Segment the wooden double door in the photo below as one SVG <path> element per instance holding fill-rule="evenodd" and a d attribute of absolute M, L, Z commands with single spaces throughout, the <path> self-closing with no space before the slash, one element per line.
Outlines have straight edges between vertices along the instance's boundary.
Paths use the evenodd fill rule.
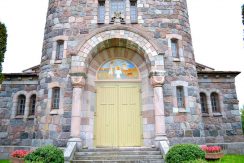
<path fill-rule="evenodd" d="M 120 147 L 141 146 L 141 122 L 140 91 L 140 87 L 138 83 L 105 83 L 101 84 L 97 84 L 97 108 L 95 118 L 95 143 L 96 147 Z"/>

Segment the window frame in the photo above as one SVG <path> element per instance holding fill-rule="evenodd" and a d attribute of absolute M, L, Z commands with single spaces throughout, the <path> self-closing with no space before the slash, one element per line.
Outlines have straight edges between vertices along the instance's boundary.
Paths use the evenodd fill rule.
<path fill-rule="evenodd" d="M 137 0 L 130 0 L 130 20 L 133 25 L 134 22 L 134 24 L 138 23 L 138 15 L 137 4 Z M 134 9 L 135 12 L 135 20 L 132 20 L 132 11 L 133 7 L 135 10 Z M 134 5 L 132 5 L 133 2 Z"/>
<path fill-rule="evenodd" d="M 60 109 L 60 87 L 53 87 L 52 89 L 52 93 L 51 106 L 51 110 L 55 110 L 56 108 L 56 110 Z M 56 94 L 57 93 L 59 94 Z"/>
<path fill-rule="evenodd" d="M 98 17 L 97 15 L 98 20 L 97 18 L 98 24 L 104 24 L 105 22 L 106 9 L 105 6 L 105 0 L 98 0 Z M 100 9 L 103 8 L 103 18 L 101 21 L 100 17 L 101 13 Z"/>
<path fill-rule="evenodd" d="M 171 38 L 170 41 L 171 41 L 171 45 L 172 57 L 175 58 L 180 58 L 179 51 L 179 40 L 175 38 Z"/>
<path fill-rule="evenodd" d="M 201 111 L 202 113 L 209 114 L 207 100 L 207 95 L 205 93 L 201 92 L 200 95 L 200 99 Z"/>
<path fill-rule="evenodd" d="M 176 86 L 176 91 L 177 105 L 178 108 L 185 108 L 185 102 L 184 87 L 182 86 Z"/>
<path fill-rule="evenodd" d="M 112 11 L 113 13 L 112 8 L 113 3 L 115 3 L 117 1 L 117 7 L 120 5 L 118 3 L 119 1 L 122 2 L 123 6 L 123 13 L 122 13 L 125 17 L 126 15 L 126 1 L 125 0 L 110 0 L 109 3 L 109 8 L 110 22 L 112 22 L 112 18 L 113 14 Z"/>
<path fill-rule="evenodd" d="M 29 105 L 29 116 L 34 116 L 35 114 L 36 100 L 36 94 L 32 94 L 34 95 L 31 95 Z"/>
<path fill-rule="evenodd" d="M 20 94 L 18 97 L 17 105 L 16 116 L 24 116 L 25 114 L 25 109 L 26 105 L 25 107 L 26 100 L 26 96 L 24 94 Z"/>
<path fill-rule="evenodd" d="M 56 52 L 55 59 L 56 60 L 62 60 L 64 57 L 64 42 L 66 41 L 62 40 L 57 40 L 56 43 L 56 50 L 55 54 Z"/>
<path fill-rule="evenodd" d="M 212 112 L 215 113 L 220 113 L 221 112 L 220 107 L 219 94 L 215 92 L 212 92 L 210 95 L 211 104 L 212 108 Z"/>

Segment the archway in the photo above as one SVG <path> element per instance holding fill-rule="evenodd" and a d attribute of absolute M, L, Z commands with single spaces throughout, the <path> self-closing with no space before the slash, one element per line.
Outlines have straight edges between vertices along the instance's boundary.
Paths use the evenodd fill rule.
<path fill-rule="evenodd" d="M 150 146 L 153 144 L 155 136 L 155 120 L 154 113 L 153 90 L 148 77 L 150 71 L 158 66 L 159 66 L 163 72 L 164 66 L 163 56 L 160 56 L 152 44 L 139 34 L 124 30 L 113 30 L 109 31 L 104 31 L 93 36 L 85 42 L 79 48 L 78 56 L 72 56 L 72 72 L 85 72 L 87 77 L 82 100 L 83 101 L 82 108 L 82 114 L 81 128 L 85 129 L 80 136 L 86 145 L 91 147 L 96 146 L 94 142 L 97 138 L 95 134 L 94 124 L 97 112 L 97 107 L 94 102 L 97 98 L 97 80 L 96 76 L 97 72 L 102 65 L 110 60 L 122 58 L 135 64 L 138 69 L 141 78 L 137 82 L 140 86 L 138 90 L 141 102 L 139 110 L 141 118 L 140 121 L 139 128 L 141 128 L 140 144 L 146 146 Z M 160 57 L 161 62 L 156 62 L 159 58 L 156 57 Z M 130 146 L 129 144 L 124 146 Z"/>

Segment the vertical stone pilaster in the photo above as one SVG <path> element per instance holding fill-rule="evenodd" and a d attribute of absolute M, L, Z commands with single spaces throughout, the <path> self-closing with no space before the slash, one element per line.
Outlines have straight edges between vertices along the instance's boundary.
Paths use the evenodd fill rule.
<path fill-rule="evenodd" d="M 165 154 L 168 152 L 169 148 L 169 142 L 166 136 L 165 119 L 164 108 L 163 89 L 163 85 L 165 77 L 164 76 L 164 72 L 158 71 L 154 71 L 150 73 L 150 80 L 152 87 L 153 85 L 154 97 L 154 104 L 155 122 L 155 143 L 157 147 L 159 147 L 163 154 Z"/>
<path fill-rule="evenodd" d="M 80 136 L 80 128 L 81 118 L 80 118 L 82 102 L 82 95 L 85 84 L 85 80 L 83 76 L 71 76 L 72 85 L 73 87 L 72 104 L 72 109 L 71 126 L 71 137 L 70 141 L 77 141 L 77 142 L 81 141 Z"/>
<path fill-rule="evenodd" d="M 164 106 L 163 95 L 163 91 L 162 87 L 164 82 L 164 77 L 161 72 L 160 74 L 157 72 L 152 72 L 150 76 L 151 85 L 153 86 L 154 96 L 154 103 L 155 121 L 155 134 L 156 138 L 164 136 L 166 136 L 165 127 L 165 123 Z"/>

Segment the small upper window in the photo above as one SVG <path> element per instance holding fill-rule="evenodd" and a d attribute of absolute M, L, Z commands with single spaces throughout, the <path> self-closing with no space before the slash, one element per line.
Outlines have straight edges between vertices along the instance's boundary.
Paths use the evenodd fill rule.
<path fill-rule="evenodd" d="M 171 39 L 171 43 L 172 55 L 174 58 L 179 58 L 179 54 L 178 45 L 178 40 L 176 39 Z"/>
<path fill-rule="evenodd" d="M 125 1 L 123 0 L 111 0 L 110 3 L 110 14 L 111 20 L 112 22 L 112 18 L 116 15 L 123 17 L 125 14 Z"/>
<path fill-rule="evenodd" d="M 19 115 L 24 115 L 25 109 L 25 103 L 26 99 L 25 95 L 20 95 L 18 98 L 18 102 L 16 115 L 18 116 Z"/>
<path fill-rule="evenodd" d="M 60 94 L 60 88 L 58 87 L 56 87 L 52 89 L 52 109 L 59 109 Z"/>
<path fill-rule="evenodd" d="M 30 104 L 29 109 L 30 107 L 29 115 L 32 116 L 30 115 L 35 115 L 35 111 L 36 101 L 36 95 L 32 95 L 30 99 Z"/>
<path fill-rule="evenodd" d="M 98 23 L 104 23 L 105 17 L 105 1 L 98 1 Z"/>
<path fill-rule="evenodd" d="M 200 100 L 202 113 L 208 113 L 207 106 L 207 99 L 205 94 L 204 93 L 200 93 Z"/>
<path fill-rule="evenodd" d="M 220 112 L 219 102 L 219 98 L 217 93 L 212 93 L 211 95 L 211 99 L 212 111 L 215 112 Z"/>
<path fill-rule="evenodd" d="M 130 3 L 130 15 L 131 23 L 137 23 L 137 2 L 133 0 L 131 0 Z"/>
<path fill-rule="evenodd" d="M 56 52 L 56 60 L 62 60 L 63 56 L 64 48 L 64 41 L 63 40 L 59 40 L 57 41 Z"/>
<path fill-rule="evenodd" d="M 177 95 L 177 102 L 178 108 L 184 108 L 185 107 L 184 100 L 184 91 L 182 86 L 177 86 L 176 90 L 177 92 L 176 91 Z"/>

